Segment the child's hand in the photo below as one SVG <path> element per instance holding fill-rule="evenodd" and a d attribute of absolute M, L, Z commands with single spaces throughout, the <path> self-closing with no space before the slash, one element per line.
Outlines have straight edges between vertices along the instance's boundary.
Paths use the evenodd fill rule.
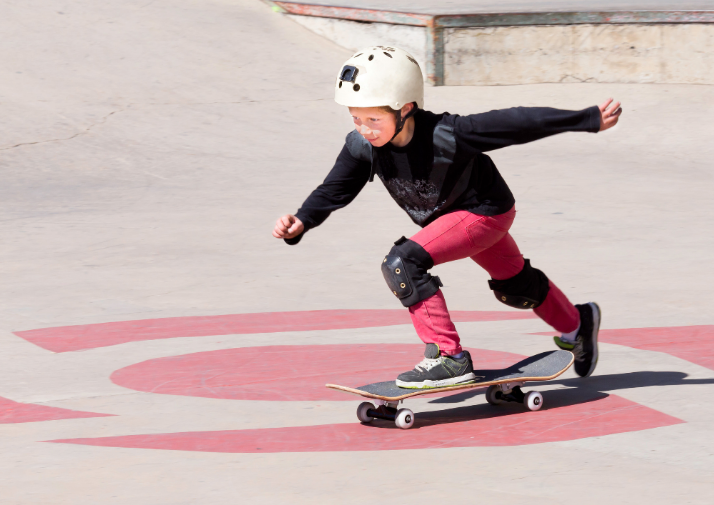
<path fill-rule="evenodd" d="M 601 113 L 600 131 L 606 130 L 616 125 L 622 112 L 620 101 L 613 104 L 613 100 L 611 97 L 598 107 Z"/>
<path fill-rule="evenodd" d="M 304 229 L 304 224 L 299 219 L 292 215 L 288 214 L 278 219 L 272 234 L 275 237 L 281 239 L 291 239 L 301 234 Z"/>

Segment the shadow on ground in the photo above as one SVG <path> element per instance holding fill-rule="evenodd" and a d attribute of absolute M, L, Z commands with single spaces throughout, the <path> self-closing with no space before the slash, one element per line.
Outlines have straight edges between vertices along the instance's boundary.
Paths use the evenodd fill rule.
<path fill-rule="evenodd" d="M 595 376 L 584 379 L 576 378 L 529 383 L 524 387 L 526 391 L 541 385 L 565 385 L 567 389 L 548 390 L 544 395 L 546 399 L 542 410 L 551 410 L 600 400 L 609 396 L 609 392 L 627 389 L 660 386 L 714 384 L 714 379 L 687 379 L 688 375 L 682 372 L 656 371 L 643 371 L 627 373 Z M 516 403 L 504 403 L 495 408 L 489 404 L 467 405 L 439 411 L 419 412 L 413 429 L 438 424 L 458 423 L 473 420 L 507 416 L 524 413 L 523 405 Z M 455 404 L 462 403 L 485 393 L 485 387 L 431 400 L 429 404 Z M 393 422 L 375 422 L 372 426 L 379 428 L 394 428 Z"/>
<path fill-rule="evenodd" d="M 576 378 L 537 382 L 528 382 L 524 388 L 535 387 L 542 385 L 561 385 L 572 388 L 576 396 L 582 396 L 583 401 L 589 401 L 590 394 L 609 392 L 625 389 L 659 386 L 714 384 L 714 379 L 687 379 L 688 375 L 682 372 L 658 371 L 642 371 L 626 373 L 592 376 L 584 379 Z M 485 387 L 431 400 L 429 403 L 436 404 L 447 404 L 460 403 L 481 394 L 485 394 Z M 548 391 L 548 397 L 555 399 L 559 390 Z M 548 405 L 552 407 L 554 403 L 549 401 Z"/>

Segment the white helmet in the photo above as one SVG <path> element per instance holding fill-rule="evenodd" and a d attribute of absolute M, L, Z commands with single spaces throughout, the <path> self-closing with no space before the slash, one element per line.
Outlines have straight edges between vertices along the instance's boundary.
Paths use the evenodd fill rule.
<path fill-rule="evenodd" d="M 424 107 L 424 84 L 422 72 L 416 60 L 404 50 L 392 47 L 374 46 L 359 51 L 345 62 L 337 77 L 335 88 L 335 100 L 338 104 L 350 107 L 370 107 L 389 106 L 395 110 L 401 109 L 405 104 L 416 102 L 419 109 Z"/>

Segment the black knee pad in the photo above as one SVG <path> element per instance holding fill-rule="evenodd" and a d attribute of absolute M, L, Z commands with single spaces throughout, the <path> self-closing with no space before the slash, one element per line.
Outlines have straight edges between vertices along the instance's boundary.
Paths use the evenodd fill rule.
<path fill-rule="evenodd" d="M 541 271 L 532 267 L 529 260 L 525 258 L 525 264 L 520 273 L 510 279 L 502 280 L 496 280 L 492 279 L 488 281 L 490 287 L 499 301 L 511 307 L 522 309 L 534 309 L 541 305 L 547 296 L 550 287 L 548 277 Z"/>
<path fill-rule="evenodd" d="M 430 255 L 417 243 L 403 237 L 397 241 L 383 261 L 382 266 L 382 273 L 389 288 L 405 307 L 409 307 L 435 294 L 442 285 L 438 277 L 430 275 L 427 271 L 435 265 Z"/>

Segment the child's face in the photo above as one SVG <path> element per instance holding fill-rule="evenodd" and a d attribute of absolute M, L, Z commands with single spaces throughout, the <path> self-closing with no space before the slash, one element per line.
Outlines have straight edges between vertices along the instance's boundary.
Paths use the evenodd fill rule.
<path fill-rule="evenodd" d="M 349 107 L 356 129 L 361 134 L 375 147 L 380 147 L 388 143 L 395 133 L 396 129 L 396 119 L 394 115 L 379 108 L 375 107 L 365 108 L 353 107 Z"/>

